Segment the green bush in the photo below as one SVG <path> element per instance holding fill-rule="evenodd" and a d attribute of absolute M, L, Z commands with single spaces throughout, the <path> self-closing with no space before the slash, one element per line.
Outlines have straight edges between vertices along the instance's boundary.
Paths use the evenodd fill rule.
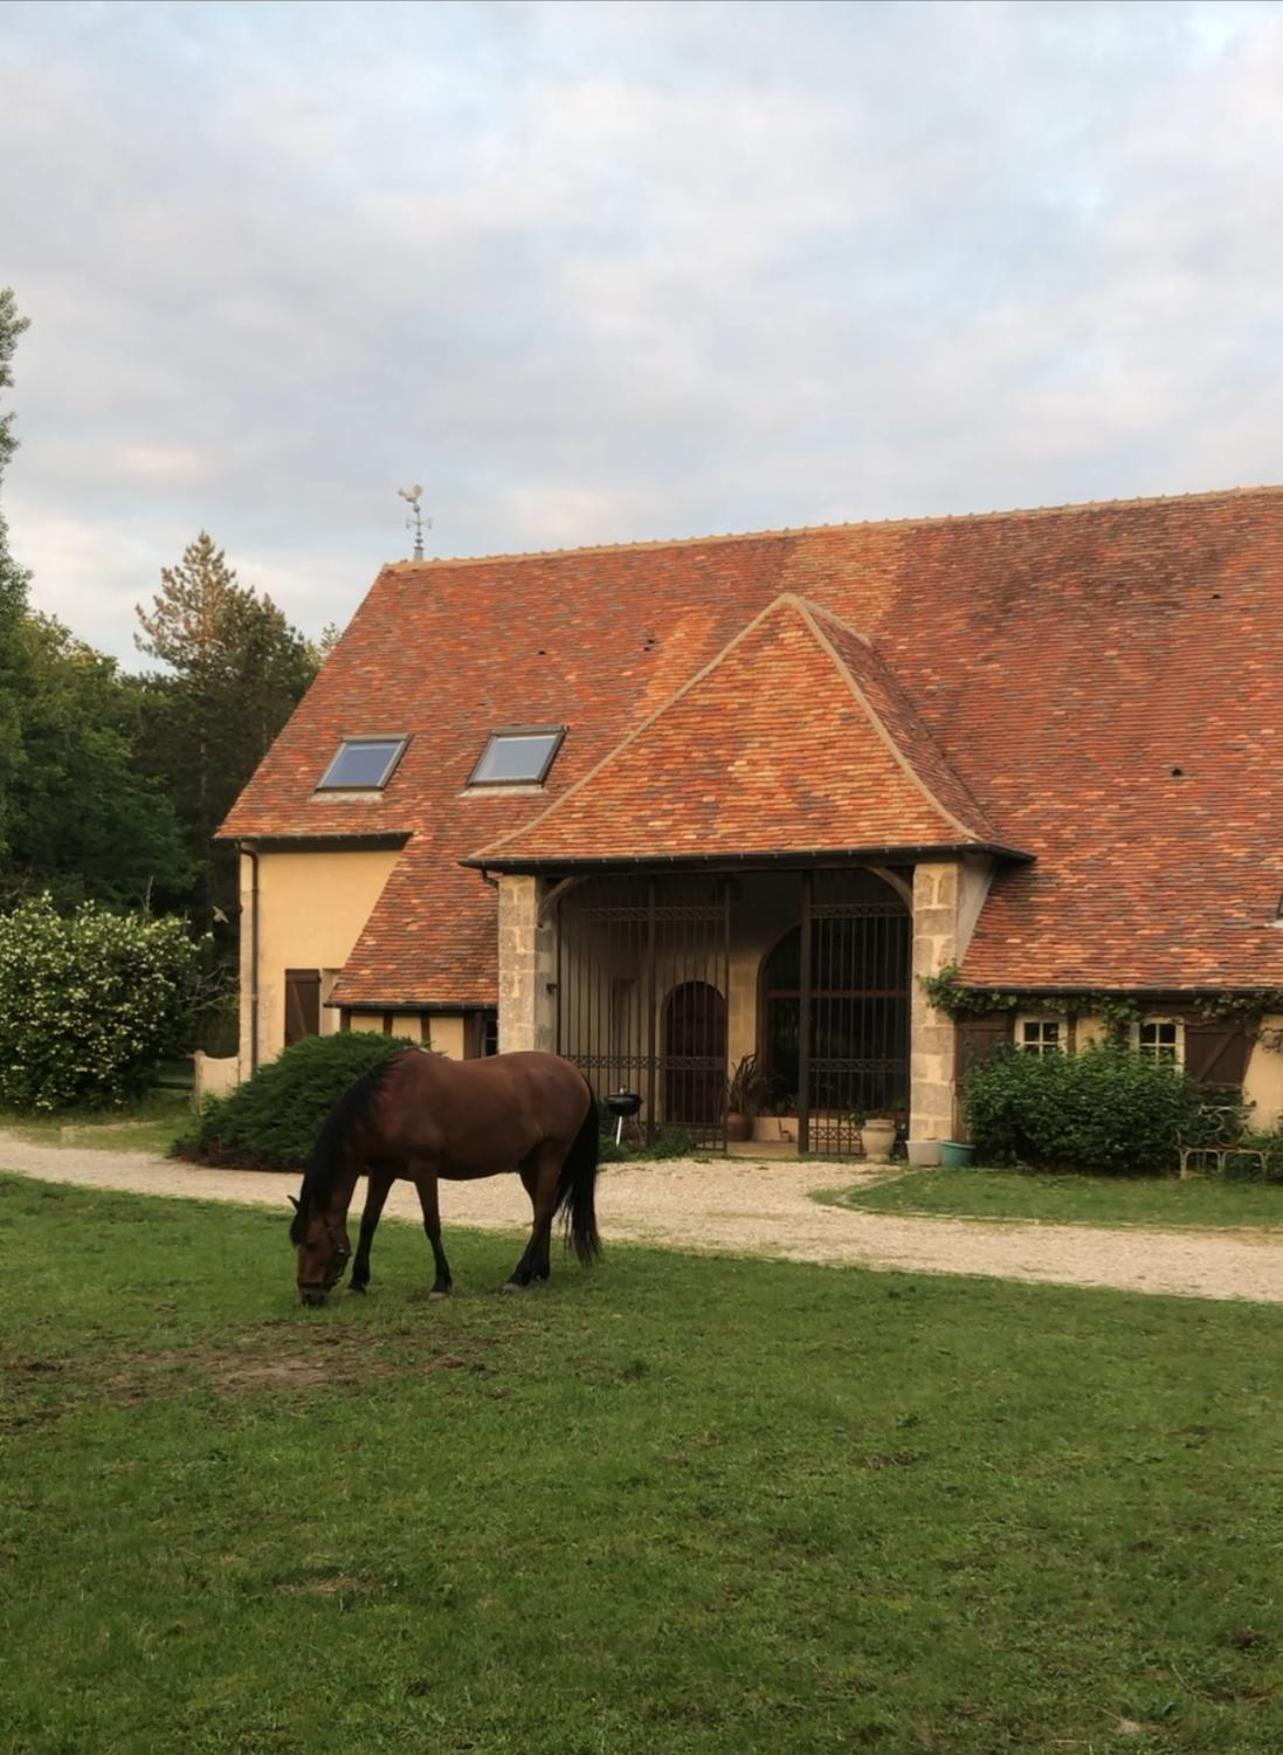
<path fill-rule="evenodd" d="M 1120 1047 L 1091 1047 L 1079 1054 L 1031 1055 L 1008 1049 L 973 1067 L 965 1085 L 964 1114 L 980 1162 L 1099 1173 L 1174 1172 L 1177 1166 L 1177 1132 L 1195 1125 L 1201 1097 L 1200 1089 L 1176 1067 L 1140 1057 Z"/>
<path fill-rule="evenodd" d="M 695 1137 L 689 1130 L 674 1124 L 666 1124 L 658 1127 L 652 1142 L 628 1140 L 617 1146 L 615 1142 L 615 1117 L 606 1113 L 600 1147 L 600 1161 L 604 1163 L 676 1159 L 695 1155 L 698 1149 L 695 1143 Z"/>
<path fill-rule="evenodd" d="M 1259 1130 L 1245 1129 L 1241 1142 L 1246 1151 L 1261 1151 L 1264 1155 L 1264 1163 L 1253 1157 L 1231 1155 L 1224 1162 L 1222 1172 L 1224 1179 L 1229 1180 L 1283 1183 L 1283 1128 L 1277 1127 L 1271 1130 Z"/>
<path fill-rule="evenodd" d="M 180 920 L 115 913 L 97 903 L 85 903 L 69 915 L 60 915 L 47 896 L 27 901 L 0 919 L 0 1104 L 16 1109 L 49 1112 L 72 1107 L 101 1108 L 122 1105 L 155 1084 L 161 1059 L 191 1046 L 186 1039 L 200 949 Z"/>
<path fill-rule="evenodd" d="M 289 1048 L 226 1097 L 206 1099 L 194 1132 L 175 1143 L 175 1155 L 218 1166 L 300 1170 L 305 1166 L 320 1127 L 336 1101 L 357 1077 L 394 1054 L 419 1046 L 406 1040 L 367 1032 L 346 1032 L 328 1036 L 308 1037 Z"/>

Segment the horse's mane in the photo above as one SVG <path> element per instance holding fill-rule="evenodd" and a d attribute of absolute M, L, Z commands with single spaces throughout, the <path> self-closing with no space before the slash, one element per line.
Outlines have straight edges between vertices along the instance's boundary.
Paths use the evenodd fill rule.
<path fill-rule="evenodd" d="M 310 1155 L 290 1232 L 290 1241 L 297 1244 L 303 1241 L 308 1216 L 314 1205 L 323 1205 L 333 1188 L 350 1132 L 365 1119 L 391 1070 L 405 1057 L 397 1052 L 364 1072 L 351 1084 L 334 1105 L 323 1123 Z"/>

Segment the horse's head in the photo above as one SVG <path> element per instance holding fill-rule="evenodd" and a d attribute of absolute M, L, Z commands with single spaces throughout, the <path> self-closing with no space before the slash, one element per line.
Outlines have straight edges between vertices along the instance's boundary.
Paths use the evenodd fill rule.
<path fill-rule="evenodd" d="M 297 1282 L 301 1299 L 306 1305 L 322 1305 L 341 1276 L 351 1252 L 350 1244 L 344 1221 L 329 1221 L 324 1212 L 311 1210 L 307 1202 L 301 1203 L 291 1197 L 296 1212 L 290 1230 L 290 1239 L 297 1247 Z"/>

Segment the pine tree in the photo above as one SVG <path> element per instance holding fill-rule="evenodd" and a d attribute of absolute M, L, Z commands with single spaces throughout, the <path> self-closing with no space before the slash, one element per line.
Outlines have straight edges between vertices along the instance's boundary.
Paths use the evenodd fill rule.
<path fill-rule="evenodd" d="M 142 681 L 142 702 L 151 767 L 164 781 L 186 832 L 189 853 L 200 873 L 201 903 L 209 918 L 235 913 L 236 872 L 233 852 L 213 846 L 213 834 L 316 674 L 319 654 L 268 597 L 241 583 L 210 535 L 202 531 L 175 567 L 162 569 L 162 586 L 149 609 L 137 608 L 141 632 L 134 637 L 140 650 L 167 667 Z"/>

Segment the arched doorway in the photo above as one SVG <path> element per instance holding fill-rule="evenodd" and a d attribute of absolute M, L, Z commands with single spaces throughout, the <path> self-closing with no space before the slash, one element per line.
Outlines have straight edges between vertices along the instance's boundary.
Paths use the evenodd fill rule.
<path fill-rule="evenodd" d="M 664 1007 L 663 1056 L 665 1121 L 683 1126 L 705 1128 L 719 1126 L 724 1112 L 727 1066 L 726 1002 L 723 993 L 704 980 L 688 980 L 671 989 Z"/>
<path fill-rule="evenodd" d="M 814 873 L 810 907 L 810 970 L 804 969 L 801 923 L 787 931 L 764 960 L 761 997 L 762 1058 L 777 1105 L 810 1113 L 810 1149 L 846 1153 L 858 1149 L 856 1136 L 861 1118 L 877 1113 L 907 1114 L 911 951 L 911 916 L 894 891 L 870 872 Z M 810 1019 L 804 1045 L 803 1018 Z"/>

